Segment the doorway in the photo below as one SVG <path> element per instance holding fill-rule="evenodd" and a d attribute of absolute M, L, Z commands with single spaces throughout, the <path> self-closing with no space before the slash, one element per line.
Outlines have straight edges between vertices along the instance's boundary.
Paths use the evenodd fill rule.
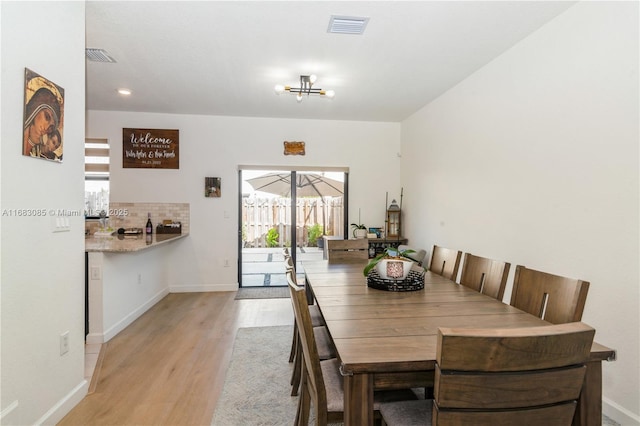
<path fill-rule="evenodd" d="M 348 170 L 332 168 L 287 169 L 240 166 L 239 171 L 240 192 L 238 281 L 241 288 L 258 287 L 282 287 L 287 285 L 285 271 L 283 249 L 288 248 L 295 263 L 299 279 L 303 279 L 303 262 L 324 259 L 324 235 L 342 237 L 346 234 Z"/>

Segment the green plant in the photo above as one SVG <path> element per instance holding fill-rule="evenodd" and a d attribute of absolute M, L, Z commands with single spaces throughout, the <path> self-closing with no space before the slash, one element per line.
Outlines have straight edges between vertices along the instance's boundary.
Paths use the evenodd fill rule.
<path fill-rule="evenodd" d="M 360 224 L 352 223 L 351 226 L 353 229 L 353 235 L 355 238 L 355 234 L 356 230 L 360 229 L 365 230 L 367 229 L 365 225 L 364 224 Z"/>
<path fill-rule="evenodd" d="M 413 260 L 407 256 L 415 251 L 416 250 L 409 249 L 400 251 L 396 248 L 392 247 L 386 247 L 383 252 L 379 254 L 375 257 L 371 259 L 365 267 L 363 271 L 364 276 L 368 276 L 368 273 L 382 260 L 386 258 L 400 259 L 407 260 Z"/>
<path fill-rule="evenodd" d="M 308 243 L 311 247 L 312 246 L 317 244 L 317 240 L 323 235 L 323 227 L 319 224 L 315 223 L 317 224 L 312 225 L 308 230 Z"/>
<path fill-rule="evenodd" d="M 275 228 L 270 228 L 266 235 L 266 241 L 267 247 L 271 247 L 270 248 L 278 246 L 279 234 Z"/>

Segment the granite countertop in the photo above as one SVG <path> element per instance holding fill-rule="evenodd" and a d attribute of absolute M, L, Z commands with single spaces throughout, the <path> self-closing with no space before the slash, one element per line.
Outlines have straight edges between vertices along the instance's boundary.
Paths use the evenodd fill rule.
<path fill-rule="evenodd" d="M 157 234 L 155 233 L 149 236 L 143 234 L 132 236 L 127 236 L 115 234 L 108 237 L 100 237 L 88 236 L 85 240 L 85 252 L 115 252 L 122 253 L 139 251 L 181 239 L 189 235 L 188 233 L 176 234 Z"/>

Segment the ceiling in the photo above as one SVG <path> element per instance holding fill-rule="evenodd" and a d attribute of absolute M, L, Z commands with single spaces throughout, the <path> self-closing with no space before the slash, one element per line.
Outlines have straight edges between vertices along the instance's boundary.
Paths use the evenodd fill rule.
<path fill-rule="evenodd" d="M 104 49 L 117 63 L 87 62 L 87 108 L 93 110 L 130 111 L 187 114 L 399 122 L 411 115 L 565 10 L 576 2 L 472 1 L 237 1 L 87 1 L 86 6 L 86 47 Z M 300 74 L 317 74 L 315 87 L 335 90 L 336 98 L 305 97 L 300 104 L 291 94 L 275 95 L 275 84 L 298 86 Z M 327 33 L 331 15 L 365 17 L 369 20 L 363 35 Z M 132 95 L 125 97 L 116 92 L 121 87 L 130 88 Z"/>

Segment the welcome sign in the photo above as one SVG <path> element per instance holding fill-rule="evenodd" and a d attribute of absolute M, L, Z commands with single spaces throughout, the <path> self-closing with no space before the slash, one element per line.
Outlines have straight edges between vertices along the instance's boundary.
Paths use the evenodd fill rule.
<path fill-rule="evenodd" d="M 137 129 L 123 128 L 123 168 L 148 168 L 171 169 L 179 169 L 179 130 L 163 129 Z"/>

